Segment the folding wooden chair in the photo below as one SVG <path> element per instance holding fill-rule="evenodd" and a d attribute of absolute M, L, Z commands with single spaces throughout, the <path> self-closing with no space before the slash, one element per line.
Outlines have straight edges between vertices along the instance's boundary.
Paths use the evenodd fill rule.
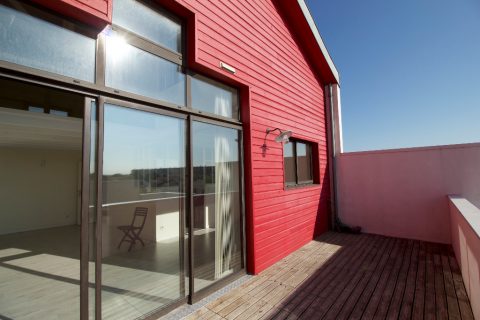
<path fill-rule="evenodd" d="M 138 240 L 143 246 L 145 246 L 144 241 L 140 238 L 140 234 L 143 229 L 145 224 L 148 211 L 148 208 L 142 207 L 136 207 L 135 209 L 133 218 L 131 224 L 129 225 L 118 226 L 117 228 L 123 232 L 124 234 L 117 248 L 120 249 L 123 242 L 130 242 L 130 246 L 127 252 L 130 252 L 132 248 Z"/>

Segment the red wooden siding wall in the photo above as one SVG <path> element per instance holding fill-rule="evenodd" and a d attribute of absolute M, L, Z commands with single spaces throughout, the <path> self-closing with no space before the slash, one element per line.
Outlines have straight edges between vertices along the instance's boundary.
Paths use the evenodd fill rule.
<path fill-rule="evenodd" d="M 69 17 L 99 28 L 105 26 L 105 24 L 111 22 L 111 11 L 112 0 L 30 0 L 42 5 L 67 17 Z"/>
<path fill-rule="evenodd" d="M 258 273 L 311 240 L 314 236 L 328 230 L 329 192 L 324 95 L 324 83 L 314 71 L 272 0 L 239 1 L 235 0 L 216 1 L 202 0 L 159 0 L 158 2 L 186 18 L 188 38 L 187 53 L 190 67 L 240 87 L 245 135 L 245 168 L 246 190 L 248 271 Z M 294 137 L 313 142 L 318 147 L 316 161 L 316 185 L 303 188 L 284 190 L 283 175 L 283 146 L 273 141 L 274 133 L 268 136 L 266 153 L 262 149 L 266 128 L 292 129 Z M 88 3 L 110 19 L 111 1 L 105 6 L 105 1 L 71 1 L 80 4 Z M 220 61 L 233 66 L 237 71 L 234 76 L 219 68 Z"/>
<path fill-rule="evenodd" d="M 249 254 L 254 260 L 252 272 L 259 272 L 311 240 L 315 232 L 320 233 L 327 229 L 328 206 L 328 192 L 326 134 L 323 85 L 311 70 L 310 66 L 273 3 L 267 0 L 259 1 L 207 1 L 181 0 L 180 2 L 196 14 L 197 63 L 218 71 L 220 60 L 235 67 L 238 72 L 233 77 L 250 88 L 250 123 L 251 144 L 245 146 L 245 153 L 251 153 L 253 201 L 253 234 L 253 249 Z M 293 130 L 294 136 L 318 144 L 319 165 L 317 172 L 317 181 L 320 185 L 304 188 L 284 190 L 283 165 L 283 147 L 273 141 L 274 135 L 269 135 L 267 141 L 268 150 L 264 153 L 261 147 L 264 141 L 265 131 L 267 127 Z"/>

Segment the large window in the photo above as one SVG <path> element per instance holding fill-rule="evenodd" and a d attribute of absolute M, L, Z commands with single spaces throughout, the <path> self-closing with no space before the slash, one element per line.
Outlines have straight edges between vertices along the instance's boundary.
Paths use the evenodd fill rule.
<path fill-rule="evenodd" d="M 312 144 L 307 142 L 294 140 L 284 145 L 284 178 L 286 186 L 304 185 L 313 183 L 312 156 Z"/>
<path fill-rule="evenodd" d="M 171 62 L 163 58 L 128 44 L 122 36 L 115 32 L 113 32 L 106 37 L 106 68 L 105 81 L 107 86 L 138 94 L 179 105 L 185 106 L 185 76 L 180 65 Z"/>
<path fill-rule="evenodd" d="M 158 10 L 154 10 L 137 0 L 115 0 L 113 8 L 113 23 L 139 35 L 153 42 L 176 52 L 181 53 L 182 49 L 182 38 L 181 34 L 182 28 L 181 23 L 176 19 L 165 13 Z"/>
<path fill-rule="evenodd" d="M 54 20 L 61 20 L 48 15 L 49 21 L 33 16 L 38 11 L 22 3 L 15 2 L 15 9 L 4 5 L 0 1 L 0 60 L 9 62 L 90 82 L 95 82 L 95 39 L 76 32 L 72 26 L 70 30 L 52 22 Z"/>
<path fill-rule="evenodd" d="M 200 122 L 193 122 L 192 130 L 193 164 L 193 247 L 194 254 L 193 261 L 194 288 L 195 292 L 241 269 L 241 230 L 240 181 L 239 130 Z"/>
<path fill-rule="evenodd" d="M 241 154 L 242 128 L 239 122 L 238 90 L 186 69 L 181 21 L 157 7 L 154 1 L 132 0 L 113 0 L 113 25 L 100 31 L 78 24 L 20 0 L 0 0 L 0 128 L 0 158 L 9 170 L 2 181 L 7 191 L 0 193 L 0 252 L 5 268 L 0 268 L 0 276 L 8 280 L 0 294 L 7 296 L 4 302 L 0 297 L 0 308 L 6 317 L 17 318 L 34 311 L 41 318 L 55 317 L 65 319 L 141 319 L 166 310 L 187 299 L 194 301 L 209 292 L 218 281 L 227 281 L 244 268 L 243 237 L 242 159 Z M 44 86 L 16 84 L 1 77 L 9 72 L 28 81 L 44 82 Z M 45 88 L 50 85 L 64 87 L 64 91 Z M 35 297 L 38 288 L 43 292 L 41 297 Z"/>
<path fill-rule="evenodd" d="M 107 27 L 102 31 L 68 21 L 63 18 L 16 0 L 0 1 L 0 67 L 19 69 L 9 64 L 28 67 L 33 69 L 21 69 L 25 72 L 79 85 L 89 90 L 93 86 L 98 92 L 119 95 L 149 103 L 155 100 L 164 107 L 176 108 L 181 107 L 211 116 L 239 120 L 239 102 L 237 89 L 193 72 L 187 69 L 184 62 L 183 29 L 181 21 L 152 3 L 135 0 L 113 0 L 113 25 Z"/>
<path fill-rule="evenodd" d="M 238 119 L 239 115 L 238 108 L 238 99 L 236 90 L 205 77 L 196 75 L 191 78 L 191 90 L 192 108 L 207 112 L 221 116 L 231 118 Z"/>

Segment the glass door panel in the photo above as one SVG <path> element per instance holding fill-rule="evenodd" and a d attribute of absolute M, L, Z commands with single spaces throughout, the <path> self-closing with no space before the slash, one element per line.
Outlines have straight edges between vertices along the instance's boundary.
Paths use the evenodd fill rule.
<path fill-rule="evenodd" d="M 96 273 L 96 232 L 97 226 L 96 222 L 97 218 L 96 216 L 97 196 L 97 168 L 98 116 L 97 118 L 98 108 L 95 100 L 91 100 L 90 107 L 90 135 L 89 139 L 90 144 L 89 149 L 88 177 L 83 177 L 88 179 L 88 208 L 87 212 L 88 218 L 88 239 L 82 239 L 83 243 L 88 242 L 88 311 L 89 319 L 95 319 L 96 309 L 96 288 L 97 284 Z"/>
<path fill-rule="evenodd" d="M 241 216 L 239 138 L 239 131 L 234 129 L 194 121 L 192 125 L 193 171 L 193 239 L 194 287 L 196 292 L 222 278 L 241 269 Z"/>
<path fill-rule="evenodd" d="M 0 302 L 0 319 L 80 319 L 80 257 L 82 169 L 82 134 L 85 100 L 83 96 L 49 88 L 0 78 Z"/>
<path fill-rule="evenodd" d="M 185 120 L 177 118 L 109 104 L 104 104 L 104 113 L 102 219 L 102 319 L 134 319 L 159 309 L 185 296 L 184 269 L 183 257 L 184 249 L 185 182 L 186 148 Z"/>

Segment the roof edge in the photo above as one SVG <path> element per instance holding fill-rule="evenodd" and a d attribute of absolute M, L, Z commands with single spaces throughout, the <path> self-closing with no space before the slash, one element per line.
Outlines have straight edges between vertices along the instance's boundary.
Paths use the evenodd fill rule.
<path fill-rule="evenodd" d="M 309 9 L 304 0 L 297 0 L 301 10 L 313 34 L 322 53 L 330 69 L 338 84 L 340 84 L 340 78 L 339 73 L 328 51 L 311 14 Z"/>

